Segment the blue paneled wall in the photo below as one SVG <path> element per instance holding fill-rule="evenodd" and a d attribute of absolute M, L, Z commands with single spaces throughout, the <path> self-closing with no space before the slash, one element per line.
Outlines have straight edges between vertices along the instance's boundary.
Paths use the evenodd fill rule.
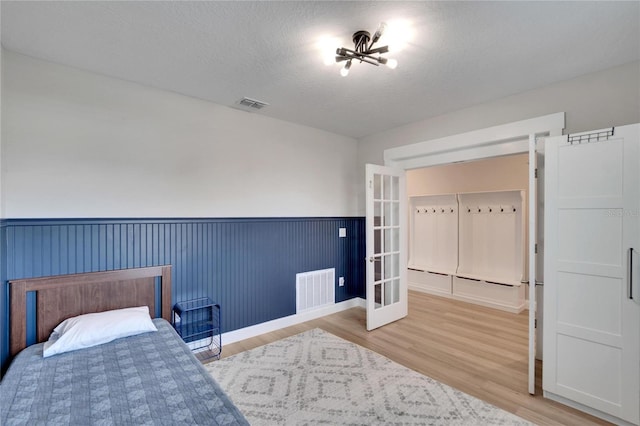
<path fill-rule="evenodd" d="M 222 307 L 223 332 L 230 331 L 290 315 L 295 313 L 295 273 L 336 267 L 336 278 L 343 276 L 346 282 L 344 287 L 336 286 L 336 302 L 364 296 L 364 279 L 365 235 L 363 218 L 274 218 L 206 219 L 95 219 L 3 220 L 0 272 L 3 284 L 0 313 L 2 319 L 0 356 L 4 368 L 8 355 L 8 317 L 7 280 L 20 278 L 121 269 L 169 264 L 173 265 L 172 302 L 207 296 L 219 302 Z M 347 228 L 347 238 L 338 238 L 339 227 Z"/>

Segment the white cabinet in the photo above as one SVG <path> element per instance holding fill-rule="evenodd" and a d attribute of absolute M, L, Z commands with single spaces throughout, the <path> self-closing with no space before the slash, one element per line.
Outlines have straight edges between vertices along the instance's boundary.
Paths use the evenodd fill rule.
<path fill-rule="evenodd" d="M 497 192 L 462 193 L 458 196 L 460 208 L 459 231 L 459 256 L 457 273 L 453 280 L 453 293 L 457 298 L 516 313 L 520 312 L 526 307 L 525 288 L 521 283 L 524 270 L 524 228 L 523 224 L 524 196 L 523 191 L 495 191 Z"/>
<path fill-rule="evenodd" d="M 409 268 L 425 269 L 434 272 L 449 274 L 455 273 L 457 266 L 458 244 L 458 203 L 456 194 L 447 194 L 443 195 L 410 197 L 410 208 L 411 212 L 410 221 L 410 251 Z"/>
<path fill-rule="evenodd" d="M 452 292 L 452 275 L 456 273 L 458 250 L 458 203 L 456 194 L 446 194 L 442 195 L 410 197 L 410 247 L 408 279 L 410 289 L 446 296 L 450 296 Z"/>
<path fill-rule="evenodd" d="M 640 247 L 640 200 L 638 188 L 640 176 L 640 124 L 571 137 L 564 136 L 546 139 L 545 207 L 545 259 L 543 388 L 546 396 L 577 407 L 618 423 L 621 419 L 636 425 L 640 420 L 640 288 L 637 284 L 640 279 L 639 258 L 637 251 Z"/>
<path fill-rule="evenodd" d="M 526 306 L 525 289 L 521 282 L 524 270 L 524 235 L 523 212 L 524 208 L 523 191 L 504 191 L 418 196 L 410 198 L 410 242 L 409 287 L 415 290 L 427 292 L 513 312 L 521 312 Z"/>
<path fill-rule="evenodd" d="M 434 294 L 441 296 L 448 297 L 452 296 L 452 275 L 450 274 L 438 273 L 420 269 L 410 268 L 408 271 L 408 285 L 409 289 Z"/>

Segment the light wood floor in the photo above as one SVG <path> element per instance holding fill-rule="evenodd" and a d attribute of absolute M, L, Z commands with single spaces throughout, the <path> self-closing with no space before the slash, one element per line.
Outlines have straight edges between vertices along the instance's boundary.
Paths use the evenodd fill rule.
<path fill-rule="evenodd" d="M 314 328 L 320 328 L 342 338 L 370 349 L 412 369 L 540 425 L 582 425 L 609 424 L 601 420 L 542 397 L 541 377 L 537 377 L 537 396 L 530 396 L 527 391 L 527 375 L 528 315 L 527 311 L 517 315 L 475 305 L 416 292 L 409 292 L 409 317 L 370 332 L 365 331 L 366 311 L 360 308 L 355 308 L 225 346 L 223 348 L 223 358 Z"/>

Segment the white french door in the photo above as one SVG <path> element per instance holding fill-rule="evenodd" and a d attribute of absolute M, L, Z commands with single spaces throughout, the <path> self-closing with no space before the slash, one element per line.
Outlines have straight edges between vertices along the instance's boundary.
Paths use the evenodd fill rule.
<path fill-rule="evenodd" d="M 569 403 L 574 402 L 635 424 L 640 422 L 640 298 L 638 282 L 640 278 L 637 252 L 640 248 L 640 196 L 639 192 L 640 140 L 639 124 L 585 134 L 548 138 L 545 143 L 545 279 L 544 302 L 545 309 L 543 386 L 546 396 Z"/>
<path fill-rule="evenodd" d="M 366 164 L 366 284 L 367 330 L 371 330 L 405 317 L 408 312 L 407 272 L 407 202 L 404 171 L 382 166 Z"/>

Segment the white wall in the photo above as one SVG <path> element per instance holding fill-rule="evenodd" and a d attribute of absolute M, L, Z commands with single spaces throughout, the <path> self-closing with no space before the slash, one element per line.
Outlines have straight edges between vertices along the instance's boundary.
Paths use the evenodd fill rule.
<path fill-rule="evenodd" d="M 0 219 L 4 218 L 4 197 L 2 177 L 2 151 L 3 147 L 2 140 L 2 112 L 1 114 L 3 100 L 2 96 L 3 76 L 2 67 L 3 69 L 3 63 L 4 49 L 1 48 L 1 36 L 0 39 Z M 0 23 L 1 21 L 1 12 L 0 13 Z M 1 348 L 1 342 L 0 345 Z"/>
<path fill-rule="evenodd" d="M 566 133 L 571 133 L 640 122 L 640 61 L 590 74 L 530 91 L 489 102 L 410 124 L 360 139 L 358 143 L 358 176 L 364 183 L 364 167 L 365 163 L 383 164 L 383 151 L 386 149 L 526 119 L 557 112 L 566 112 Z M 359 213 L 364 215 L 364 184 L 358 187 Z"/>
<path fill-rule="evenodd" d="M 2 139 L 2 130 L 0 133 L 0 219 L 5 217 L 4 214 L 4 197 L 2 177 L 2 146 L 3 148 Z M 3 79 L 2 66 L 3 62 L 2 59 L 4 55 L 4 49 L 0 48 L 0 112 L 1 112 L 2 108 L 3 99 L 2 98 L 2 83 Z M 2 114 L 0 113 L 0 126 L 0 130 L 2 129 Z M 1 12 L 0 17 L 1 19 Z"/>
<path fill-rule="evenodd" d="M 227 217 L 294 216 L 352 216 L 357 213 L 356 194 L 360 181 L 353 170 L 357 160 L 357 142 L 353 139 L 167 92 L 3 51 L 2 130 L 2 171 L 5 218 L 104 217 Z"/>
<path fill-rule="evenodd" d="M 509 190 L 528 190 L 528 154 L 515 155 L 461 163 L 411 170 L 407 172 L 407 196 L 470 192 Z"/>

